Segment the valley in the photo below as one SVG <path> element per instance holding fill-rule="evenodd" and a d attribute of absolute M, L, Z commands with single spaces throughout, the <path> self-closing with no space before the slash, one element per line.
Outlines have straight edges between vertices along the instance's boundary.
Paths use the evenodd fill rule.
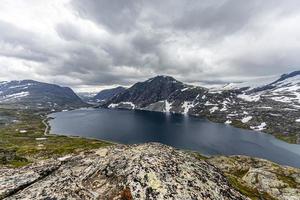
<path fill-rule="evenodd" d="M 46 117 L 47 110 L 25 110 L 0 108 L 1 117 L 13 119 L 0 126 L 0 166 L 19 167 L 24 166 L 36 161 L 51 158 L 57 158 L 72 153 L 78 152 L 89 149 L 103 147 L 111 144 L 103 141 L 87 139 L 76 137 L 70 137 L 54 135 L 49 135 L 46 131 L 45 133 L 46 128 L 43 121 Z"/>
<path fill-rule="evenodd" d="M 157 143 L 123 144 L 96 139 L 86 138 L 87 130 L 77 129 L 84 133 L 77 136 L 70 134 L 58 135 L 50 129 L 48 115 L 55 112 L 68 113 L 93 107 L 97 112 L 106 107 L 105 112 L 115 112 L 111 109 L 135 110 L 139 112 L 150 111 L 160 112 L 164 116 L 180 114 L 182 122 L 190 116 L 196 119 L 205 119 L 253 131 L 264 132 L 290 143 L 299 143 L 300 118 L 299 109 L 299 72 L 293 72 L 262 86 L 242 87 L 232 84 L 222 88 L 208 88 L 186 84 L 167 76 L 158 76 L 132 86 L 111 91 L 107 90 L 97 97 L 89 97 L 82 99 L 69 88 L 33 81 L 0 82 L 0 173 L 0 199 L 42 199 L 46 197 L 60 199 L 70 197 L 76 199 L 85 198 L 90 199 L 102 197 L 120 199 L 161 199 L 165 198 L 190 199 L 214 198 L 218 199 L 298 199 L 300 195 L 299 168 L 279 165 L 270 161 L 253 157 L 217 154 L 205 156 L 186 147 L 172 147 Z M 274 153 L 275 157 L 288 158 L 284 150 L 277 148 L 281 153 Z M 243 140 L 249 136 L 241 134 Z M 163 122 L 155 114 L 154 118 Z M 204 143 L 210 141 L 202 138 Z M 116 122 L 115 126 L 123 127 Z M 117 120 L 117 116 L 112 117 Z"/>

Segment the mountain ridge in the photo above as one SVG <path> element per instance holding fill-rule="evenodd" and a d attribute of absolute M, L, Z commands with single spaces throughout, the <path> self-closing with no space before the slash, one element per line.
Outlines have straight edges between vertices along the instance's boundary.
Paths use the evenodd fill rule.
<path fill-rule="evenodd" d="M 92 100 L 98 102 L 110 99 L 111 98 L 118 94 L 119 94 L 126 90 L 126 88 L 121 86 L 119 86 L 117 87 L 109 89 L 106 89 L 102 90 L 96 94 L 96 95 L 92 97 Z"/>
<path fill-rule="evenodd" d="M 22 107 L 24 108 L 28 107 L 35 108 L 35 107 L 42 108 L 50 108 L 59 110 L 63 108 L 80 107 L 86 105 L 74 92 L 71 88 L 67 87 L 62 87 L 58 85 L 52 84 L 31 80 L 17 80 L 19 81 L 13 80 L 15 81 L 6 81 L 0 83 L 0 104 L 12 104 L 18 107 Z"/>
<path fill-rule="evenodd" d="M 198 86 L 187 85 L 171 77 L 163 76 L 156 76 L 145 81 L 136 83 L 121 94 L 116 96 L 108 101 L 102 106 L 108 108 L 134 109 L 165 112 L 170 112 L 205 117 L 213 121 L 229 124 L 237 127 L 266 132 L 286 141 L 294 143 L 300 143 L 300 113 L 298 112 L 300 108 L 300 77 L 297 70 L 286 75 L 282 75 L 281 78 L 268 84 L 264 87 L 258 87 L 253 89 L 245 88 L 236 88 L 223 90 L 205 88 Z"/>

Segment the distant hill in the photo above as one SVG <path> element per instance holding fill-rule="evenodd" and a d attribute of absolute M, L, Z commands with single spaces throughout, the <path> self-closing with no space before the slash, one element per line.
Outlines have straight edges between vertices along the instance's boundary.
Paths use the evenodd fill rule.
<path fill-rule="evenodd" d="M 86 105 L 73 91 L 73 90 L 67 87 L 62 87 L 57 85 L 40 82 L 35 81 L 31 80 L 23 80 L 19 81 L 0 82 L 0 104 L 6 104 L 13 105 L 19 107 L 43 108 L 60 109 L 85 106 Z"/>
<path fill-rule="evenodd" d="M 98 102 L 106 100 L 108 100 L 121 93 L 125 91 L 127 89 L 125 88 L 120 86 L 115 88 L 110 89 L 106 89 L 101 91 L 93 97 L 90 99 L 93 101 Z"/>

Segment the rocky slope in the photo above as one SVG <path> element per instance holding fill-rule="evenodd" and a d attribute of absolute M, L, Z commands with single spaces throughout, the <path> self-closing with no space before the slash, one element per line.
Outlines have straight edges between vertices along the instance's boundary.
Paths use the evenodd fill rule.
<path fill-rule="evenodd" d="M 209 159 L 210 164 L 211 163 L 223 171 L 233 185 L 241 190 L 245 194 L 249 196 L 254 199 L 257 198 L 269 199 L 292 200 L 300 200 L 300 169 L 290 167 L 280 166 L 276 164 L 266 160 L 244 156 L 236 156 L 226 157 L 222 156 Z"/>
<path fill-rule="evenodd" d="M 4 168 L 0 169 L 0 195 L 6 199 L 124 199 L 128 200 L 133 199 L 236 199 L 248 199 L 235 190 L 218 169 L 206 161 L 198 159 L 192 154 L 177 150 L 170 147 L 155 143 L 148 144 L 127 146 L 119 145 L 107 148 L 104 148 L 68 157 L 61 158 L 57 160 L 52 159 L 43 161 L 29 166 L 18 169 L 14 169 Z"/>
<path fill-rule="evenodd" d="M 31 80 L 24 80 L 20 81 L 0 82 L 0 103 L 8 105 L 15 105 L 16 107 L 27 108 L 40 108 L 38 109 L 46 108 L 54 109 L 74 108 L 83 106 L 87 105 L 68 87 L 61 87 L 57 85 L 39 82 Z"/>
<path fill-rule="evenodd" d="M 242 156 L 204 158 L 197 153 L 182 151 L 157 143 L 149 143 L 137 145 L 116 145 L 88 151 L 55 159 L 44 160 L 21 168 L 0 168 L 0 198 L 11 199 L 120 199 L 124 200 L 139 199 L 223 199 L 267 199 L 296 200 L 300 199 L 300 169 L 279 166 L 269 161 Z"/>
<path fill-rule="evenodd" d="M 113 108 L 136 109 L 164 112 L 170 112 L 194 115 L 207 117 L 213 121 L 229 124 L 238 127 L 267 132 L 272 134 L 279 138 L 292 143 L 300 143 L 300 103 L 300 72 L 295 72 L 281 76 L 278 80 L 271 81 L 271 83 L 253 88 L 244 86 L 242 87 L 230 87 L 219 89 L 207 89 L 202 87 L 187 85 L 178 81 L 171 77 L 163 76 L 155 77 L 144 82 L 138 83 L 106 102 L 103 107 Z"/>

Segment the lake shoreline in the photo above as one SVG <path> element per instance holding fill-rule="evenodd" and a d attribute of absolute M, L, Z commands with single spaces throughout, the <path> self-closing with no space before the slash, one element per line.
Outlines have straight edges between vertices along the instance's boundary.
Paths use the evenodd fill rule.
<path fill-rule="evenodd" d="M 73 118 L 72 113 L 76 113 L 73 115 L 83 115 L 76 120 L 81 119 L 78 121 L 72 122 L 72 124 L 82 124 L 79 126 L 86 126 L 84 121 L 88 121 L 89 125 L 85 128 L 79 127 L 82 131 L 78 130 L 78 128 L 75 128 L 74 132 L 70 130 L 66 131 L 62 131 L 52 130 L 52 134 L 62 135 L 70 137 L 77 137 L 86 138 L 97 139 L 101 141 L 107 141 L 112 143 L 131 144 L 139 144 L 147 142 L 157 142 L 175 147 L 175 148 L 182 149 L 189 151 L 194 151 L 207 156 L 222 155 L 244 155 L 266 159 L 271 160 L 280 164 L 285 164 L 276 160 L 276 157 L 283 157 L 281 156 L 275 156 L 271 159 L 267 157 L 257 156 L 257 154 L 265 155 L 264 150 L 260 154 L 258 151 L 266 145 L 271 147 L 266 147 L 270 153 L 270 148 L 274 149 L 275 146 L 282 149 L 283 152 L 288 151 L 291 153 L 298 152 L 297 150 L 291 150 L 291 147 L 286 145 L 296 145 L 292 144 L 284 143 L 282 146 L 281 142 L 270 143 L 270 141 L 280 141 L 273 136 L 269 134 L 257 132 L 256 131 L 246 130 L 230 126 L 225 125 L 221 123 L 215 123 L 204 117 L 202 118 L 198 116 L 189 115 L 186 119 L 182 114 L 178 113 L 169 113 L 172 115 L 165 115 L 165 112 L 158 112 L 143 110 L 114 109 L 96 108 L 88 108 L 86 109 L 81 109 L 70 111 L 71 113 L 70 117 Z M 124 126 L 117 123 L 125 119 L 126 123 L 125 122 L 121 122 L 126 124 L 133 113 L 136 113 L 136 117 L 139 116 L 147 115 L 161 118 L 161 120 L 166 120 L 162 118 L 169 118 L 165 116 L 169 116 L 171 120 L 175 117 L 178 120 L 183 120 L 182 122 L 178 122 L 176 126 L 181 126 L 185 123 L 192 123 L 188 121 L 192 121 L 214 124 L 210 126 L 214 126 L 221 130 L 219 132 L 225 128 L 234 132 L 234 138 L 238 137 L 245 138 L 241 140 L 247 150 L 241 150 L 245 153 L 238 153 L 228 149 L 227 153 L 215 151 L 200 150 L 187 145 L 173 145 L 168 142 L 170 141 L 165 142 L 157 140 L 158 138 L 151 140 L 137 140 L 132 138 L 134 134 L 126 136 L 127 132 L 131 132 L 133 131 L 119 129 L 118 134 L 122 133 L 122 137 L 125 138 L 120 140 L 114 135 L 115 133 L 108 134 L 110 129 L 105 129 L 106 131 L 97 130 L 92 131 L 98 134 L 89 134 L 89 130 L 91 126 L 94 128 L 99 124 L 99 120 L 104 124 L 108 125 L 111 124 L 111 127 L 115 128 L 119 126 Z M 144 132 L 149 135 L 156 133 L 157 137 L 161 138 L 168 137 L 165 135 L 158 132 L 160 131 L 152 131 L 147 128 L 143 127 L 138 132 L 138 137 L 142 137 Z M 98 122 L 93 122 L 89 117 L 87 113 L 91 113 L 93 115 L 97 115 L 98 111 L 108 114 L 101 117 L 105 117 L 100 119 L 99 118 Z M 255 147 L 249 142 L 253 140 L 250 138 L 264 138 L 263 140 L 266 144 L 264 142 L 260 144 L 259 148 Z M 110 120 L 104 118 L 110 118 L 111 113 L 114 113 L 115 111 L 117 115 L 122 115 L 123 117 L 119 116 L 115 116 Z M 208 144 L 210 144 L 217 148 L 218 144 L 208 139 Z M 230 142 L 230 146 L 225 147 L 225 146 L 219 148 L 220 149 L 233 148 L 232 145 L 235 142 Z M 257 152 L 253 152 L 249 155 L 244 152 L 252 151 L 247 149 L 253 149 L 257 149 Z M 197 142 L 203 139 L 191 139 L 191 143 Z M 243 133 L 242 136 L 236 133 L 240 132 L 244 132 L 247 131 L 247 133 Z M 218 135 L 222 138 L 216 141 L 222 140 L 223 134 Z M 63 115 L 68 114 L 68 112 L 63 112 L 62 111 Z M 138 123 L 140 124 L 147 123 L 146 121 Z M 161 113 L 161 115 L 157 115 L 154 113 Z M 63 119 L 60 118 L 56 121 L 60 121 Z M 183 130 L 181 136 L 185 134 Z M 288 164 L 286 165 L 296 166 L 292 164 Z M 54 122 L 51 120 L 50 124 Z M 299 154 L 297 158 L 299 161 Z M 249 132 L 255 133 L 254 135 Z M 139 111 L 137 112 L 131 112 L 133 111 Z M 53 113 L 57 115 L 59 113 Z M 114 120 L 116 119 L 116 125 Z M 249 140 L 246 144 L 245 142 Z M 282 153 L 277 154 L 281 155 Z M 211 129 L 207 129 L 208 131 Z M 131 114 L 127 113 L 130 112 Z"/>
<path fill-rule="evenodd" d="M 294 136 L 287 136 L 283 137 L 282 134 L 278 134 L 271 132 L 260 130 L 259 131 L 257 130 L 252 129 L 241 122 L 239 123 L 228 123 L 215 119 L 217 118 L 207 117 L 206 115 L 190 114 L 186 114 L 174 112 L 170 112 L 155 110 L 150 110 L 139 108 L 129 109 L 131 108 L 113 108 L 101 107 L 101 106 L 97 108 L 105 109 L 109 109 L 128 110 L 134 110 L 150 112 L 166 113 L 182 115 L 183 116 L 191 116 L 197 118 L 204 118 L 214 123 L 223 124 L 225 124 L 236 128 L 253 131 L 260 133 L 263 133 L 271 135 L 277 139 L 286 142 L 290 144 L 293 144 L 300 145 L 300 138 L 296 141 L 290 139 Z M 93 107 L 96 108 L 98 107 Z"/>

